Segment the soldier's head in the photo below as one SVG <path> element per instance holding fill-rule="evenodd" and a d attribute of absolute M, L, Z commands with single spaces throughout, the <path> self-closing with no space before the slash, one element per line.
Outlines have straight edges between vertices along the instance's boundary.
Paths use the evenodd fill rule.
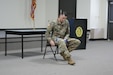
<path fill-rule="evenodd" d="M 58 18 L 60 22 L 62 22 L 67 19 L 67 15 L 64 13 L 62 14 L 60 14 Z"/>

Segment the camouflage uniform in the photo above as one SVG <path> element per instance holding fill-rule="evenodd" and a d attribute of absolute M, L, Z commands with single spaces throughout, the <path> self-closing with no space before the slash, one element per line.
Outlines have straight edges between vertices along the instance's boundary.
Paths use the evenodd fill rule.
<path fill-rule="evenodd" d="M 70 52 L 75 49 L 79 46 L 80 42 L 78 39 L 73 38 L 69 38 L 70 30 L 69 24 L 68 20 L 65 20 L 65 21 L 61 23 L 56 20 L 57 21 L 52 21 L 47 28 L 46 35 L 46 37 L 48 41 L 52 40 L 56 43 L 54 44 L 57 44 L 61 52 L 65 52 L 63 53 L 67 56 L 65 57 L 70 57 L 71 56 L 69 52 Z"/>

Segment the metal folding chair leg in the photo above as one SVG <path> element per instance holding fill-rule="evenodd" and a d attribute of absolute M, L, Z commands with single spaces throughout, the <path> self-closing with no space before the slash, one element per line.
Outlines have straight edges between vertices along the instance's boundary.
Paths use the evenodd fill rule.
<path fill-rule="evenodd" d="M 56 55 L 56 51 L 58 54 L 58 48 L 57 46 L 55 52 L 52 48 L 52 46 L 50 46 L 52 52 L 56 61 L 57 61 Z M 47 47 L 46 45 L 44 53 L 43 58 L 44 59 L 47 52 Z"/>
<path fill-rule="evenodd" d="M 56 50 L 55 53 L 50 45 L 50 47 L 52 52 L 56 61 L 57 61 L 56 54 Z"/>
<path fill-rule="evenodd" d="M 43 60 L 45 58 L 47 46 L 46 45 L 43 57 Z"/>

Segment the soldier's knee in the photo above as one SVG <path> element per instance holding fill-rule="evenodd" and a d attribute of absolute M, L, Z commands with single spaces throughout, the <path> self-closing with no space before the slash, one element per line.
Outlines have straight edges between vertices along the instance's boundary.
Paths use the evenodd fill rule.
<path fill-rule="evenodd" d="M 79 44 L 81 44 L 81 41 L 78 39 L 76 39 L 76 43 Z"/>
<path fill-rule="evenodd" d="M 78 39 L 73 39 L 69 42 L 78 43 L 78 44 L 82 42 Z"/>

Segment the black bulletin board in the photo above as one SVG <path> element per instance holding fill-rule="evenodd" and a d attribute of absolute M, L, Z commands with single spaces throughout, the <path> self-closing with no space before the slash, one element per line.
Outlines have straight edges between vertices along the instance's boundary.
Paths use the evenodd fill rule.
<path fill-rule="evenodd" d="M 69 19 L 70 27 L 70 37 L 79 39 L 81 42 L 80 46 L 76 49 L 86 49 L 86 42 L 87 28 L 87 19 Z"/>

